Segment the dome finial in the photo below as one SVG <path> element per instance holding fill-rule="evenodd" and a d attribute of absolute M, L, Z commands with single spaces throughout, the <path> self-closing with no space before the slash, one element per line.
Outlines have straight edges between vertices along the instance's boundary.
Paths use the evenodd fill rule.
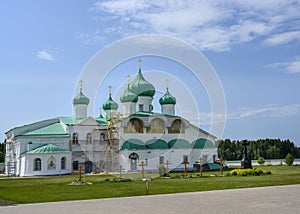
<path fill-rule="evenodd" d="M 110 84 L 108 88 L 109 88 L 109 97 L 111 97 L 112 90 L 112 86 Z"/>
<path fill-rule="evenodd" d="M 127 75 L 127 84 L 129 87 L 130 81 L 130 75 Z"/>
<path fill-rule="evenodd" d="M 142 61 L 139 57 L 138 62 L 138 69 L 140 73 L 141 71 L 141 63 Z"/>
<path fill-rule="evenodd" d="M 100 117 L 104 117 L 102 115 L 102 108 L 100 106 Z"/>
<path fill-rule="evenodd" d="M 170 80 L 166 79 L 166 88 L 168 92 L 169 81 Z"/>
<path fill-rule="evenodd" d="M 83 80 L 80 80 L 79 82 L 80 88 L 80 92 L 82 92 L 83 86 Z"/>

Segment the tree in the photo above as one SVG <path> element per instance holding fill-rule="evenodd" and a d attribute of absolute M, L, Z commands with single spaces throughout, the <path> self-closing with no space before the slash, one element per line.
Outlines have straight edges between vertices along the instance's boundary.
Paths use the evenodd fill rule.
<path fill-rule="evenodd" d="M 4 155 L 2 151 L 0 151 L 0 163 L 4 162 Z"/>
<path fill-rule="evenodd" d="M 294 160 L 294 156 L 290 153 L 288 153 L 285 158 L 285 161 L 287 165 L 291 166 L 293 164 Z"/>
<path fill-rule="evenodd" d="M 165 176 L 166 172 L 166 169 L 164 165 L 159 165 L 158 168 L 158 172 L 160 176 L 161 177 Z"/>
<path fill-rule="evenodd" d="M 259 158 L 258 156 L 258 162 L 257 160 L 258 164 L 263 165 L 265 163 L 265 159 L 264 158 L 260 156 Z"/>

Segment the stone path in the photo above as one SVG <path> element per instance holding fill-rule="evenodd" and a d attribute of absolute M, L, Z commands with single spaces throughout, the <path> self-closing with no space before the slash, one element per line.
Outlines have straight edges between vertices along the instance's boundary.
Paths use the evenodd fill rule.
<path fill-rule="evenodd" d="M 70 213 L 75 214 L 80 213 L 84 214 L 91 213 L 117 213 L 128 214 L 136 213 L 140 214 L 161 213 L 187 213 L 191 214 L 206 213 L 262 213 L 266 214 L 270 213 L 274 214 L 281 213 L 300 213 L 300 185 L 291 185 L 285 186 L 268 187 L 214 191 L 187 193 L 134 197 L 105 199 L 101 199 L 81 201 L 59 202 L 48 203 L 30 204 L 18 205 L 14 206 L 0 207 L 0 214 L 42 214 L 57 214 Z"/>

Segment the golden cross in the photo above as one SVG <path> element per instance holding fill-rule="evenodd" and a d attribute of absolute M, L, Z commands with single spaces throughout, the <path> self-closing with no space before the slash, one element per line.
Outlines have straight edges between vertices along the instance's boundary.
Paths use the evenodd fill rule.
<path fill-rule="evenodd" d="M 169 164 L 172 164 L 167 160 L 165 164 L 166 166 L 166 177 L 169 177 L 168 173 L 169 171 L 169 167 L 168 169 Z"/>
<path fill-rule="evenodd" d="M 127 75 L 127 83 L 129 86 L 130 82 L 130 75 Z"/>
<path fill-rule="evenodd" d="M 139 163 L 139 166 L 142 166 L 142 172 L 141 170 L 142 178 L 143 180 L 144 178 L 144 166 L 146 166 L 148 165 L 144 163 L 146 162 L 142 161 L 140 165 Z"/>
<path fill-rule="evenodd" d="M 109 94 L 111 97 L 112 87 L 112 86 L 110 84 L 108 88 L 109 88 Z"/>
<path fill-rule="evenodd" d="M 187 164 L 189 164 L 189 163 L 185 158 L 182 163 L 183 164 L 184 164 L 185 179 L 186 177 L 187 179 Z"/>
<path fill-rule="evenodd" d="M 138 68 L 141 69 L 141 64 L 142 60 L 140 59 L 138 59 Z"/>
<path fill-rule="evenodd" d="M 81 80 L 79 81 L 80 85 L 80 91 L 82 91 L 83 85 L 83 80 Z"/>
<path fill-rule="evenodd" d="M 166 79 L 166 87 L 168 90 L 169 81 L 170 80 Z"/>

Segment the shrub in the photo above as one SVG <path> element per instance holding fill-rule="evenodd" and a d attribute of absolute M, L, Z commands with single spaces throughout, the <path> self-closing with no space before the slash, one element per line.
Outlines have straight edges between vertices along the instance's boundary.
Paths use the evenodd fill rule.
<path fill-rule="evenodd" d="M 264 172 L 258 168 L 254 168 L 252 169 L 235 169 L 230 171 L 229 174 L 230 176 L 239 175 L 237 176 L 241 176 L 256 175 L 257 176 L 262 174 Z"/>
<path fill-rule="evenodd" d="M 290 166 L 291 165 L 293 164 L 294 160 L 294 158 L 292 154 L 290 153 L 288 153 L 285 158 L 285 160 L 286 164 Z"/>
<path fill-rule="evenodd" d="M 166 169 L 164 165 L 159 165 L 158 168 L 158 172 L 161 178 L 162 177 L 166 174 Z"/>
<path fill-rule="evenodd" d="M 264 158 L 260 156 L 259 158 L 258 156 L 258 162 L 257 160 L 258 164 L 263 165 L 265 163 L 265 159 Z"/>

